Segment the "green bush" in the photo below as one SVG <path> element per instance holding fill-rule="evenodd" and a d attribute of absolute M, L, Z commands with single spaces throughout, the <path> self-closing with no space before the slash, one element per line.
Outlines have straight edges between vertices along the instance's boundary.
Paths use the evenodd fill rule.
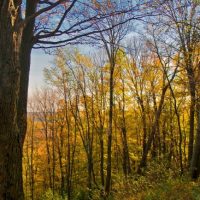
<path fill-rule="evenodd" d="M 42 196 L 40 199 L 41 200 L 63 200 L 62 196 L 55 192 L 53 195 L 53 191 L 50 189 L 48 189 Z M 66 199 L 65 197 L 64 199 Z"/>
<path fill-rule="evenodd" d="M 175 179 L 177 180 L 169 180 L 160 184 L 159 184 L 154 188 L 153 189 L 146 192 L 143 197 L 142 200 L 199 200 L 200 198 L 200 189 L 197 183 L 195 183 L 179 179 Z"/>
<path fill-rule="evenodd" d="M 94 190 L 90 189 L 85 189 L 87 190 L 79 190 L 76 195 L 74 199 L 77 200 L 98 200 L 100 199 L 100 195 L 99 190 L 93 189 Z"/>

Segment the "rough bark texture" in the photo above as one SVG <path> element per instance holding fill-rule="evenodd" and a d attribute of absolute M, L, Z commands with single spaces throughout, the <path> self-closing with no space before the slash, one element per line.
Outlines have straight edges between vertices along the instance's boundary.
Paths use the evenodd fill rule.
<path fill-rule="evenodd" d="M 14 199 L 23 199 L 22 180 L 22 144 L 20 138 L 20 131 L 17 122 L 17 110 L 20 81 L 20 62 L 19 57 L 20 51 L 21 35 L 22 35 L 20 30 L 16 31 L 14 29 L 15 21 L 18 17 L 15 11 L 15 4 L 11 1 L 6 1 L 1 9 L 0 24 L 0 91 L 0 144 L 1 142 L 0 149 L 0 199 L 7 199 L 11 200 Z"/>
<path fill-rule="evenodd" d="M 26 35 L 27 28 L 28 27 L 17 27 L 21 20 L 20 9 L 21 1 L 17 1 L 7 0 L 0 3 L 0 76 L 0 144 L 0 195 L 0 199 L 16 200 L 20 200 L 24 198 L 23 192 L 22 175 L 22 155 L 23 143 L 26 131 L 26 111 L 28 84 L 28 79 L 30 63 L 31 44 L 30 41 L 32 34 Z M 34 9 L 33 4 L 37 4 L 32 2 L 32 9 Z M 32 33 L 33 33 L 33 27 L 30 32 Z"/>

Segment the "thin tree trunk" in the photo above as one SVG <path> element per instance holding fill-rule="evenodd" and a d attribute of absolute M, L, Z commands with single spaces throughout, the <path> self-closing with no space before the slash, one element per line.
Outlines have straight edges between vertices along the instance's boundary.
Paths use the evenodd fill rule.
<path fill-rule="evenodd" d="M 107 170 L 106 182 L 105 189 L 106 195 L 109 195 L 111 186 L 111 163 L 112 141 L 112 133 L 113 115 L 113 101 L 114 83 L 113 77 L 114 73 L 114 63 L 111 63 L 110 77 L 109 88 L 110 86 L 110 91 L 109 108 L 109 116 L 108 133 L 107 151 L 107 167 L 106 172 Z"/>
<path fill-rule="evenodd" d="M 191 178 L 193 179 L 197 179 L 199 177 L 200 171 L 200 94 L 198 89 L 197 91 L 197 100 L 196 105 L 197 121 L 197 129 L 195 145 L 192 157 L 190 170 L 191 172 Z M 200 62 L 199 62 L 197 67 L 198 71 L 197 74 L 198 79 L 197 80 L 199 84 L 200 82 Z"/>
<path fill-rule="evenodd" d="M 53 121 L 52 124 L 53 122 L 51 133 L 52 131 L 52 187 L 53 197 L 55 193 L 55 166 L 56 165 L 55 161 L 56 163 L 55 158 L 56 160 L 55 155 L 55 132 L 54 117 L 55 117 L 54 114 L 55 114 L 54 111 L 53 109 L 52 113 L 52 117 L 51 115 Z"/>
<path fill-rule="evenodd" d="M 50 152 L 50 148 L 48 140 L 48 125 L 46 121 L 45 124 L 45 139 L 47 155 L 47 167 L 49 182 L 49 186 L 52 190 L 52 181 L 51 166 L 51 159 Z M 47 120 L 46 118 L 45 120 Z"/>
<path fill-rule="evenodd" d="M 33 138 L 34 134 L 34 129 L 35 123 L 34 125 L 35 121 L 34 116 L 33 116 L 31 128 L 31 156 L 30 154 L 31 164 L 30 162 L 31 166 L 30 165 L 31 169 L 30 172 L 31 170 L 31 199 L 34 200 L 34 183 L 35 185 L 34 179 L 35 181 L 34 176 L 34 168 L 33 164 L 34 144 L 34 136 Z"/>
<path fill-rule="evenodd" d="M 177 119 L 178 124 L 179 136 L 179 142 L 178 146 L 179 150 L 179 160 L 180 166 L 181 176 L 183 173 L 183 166 L 182 151 L 182 140 L 183 140 L 181 125 L 179 112 L 178 111 L 176 98 L 172 87 L 171 84 L 171 83 L 168 77 L 167 78 L 167 73 L 166 75 L 169 86 L 172 97 L 174 101 L 174 108 Z M 166 74 L 166 71 L 165 72 Z"/>
<path fill-rule="evenodd" d="M 196 141 L 194 150 L 192 159 L 190 171 L 191 171 L 191 175 L 192 179 L 197 179 L 199 177 L 200 171 L 200 103 L 197 107 L 197 128 Z"/>
<path fill-rule="evenodd" d="M 63 132 L 63 125 L 60 125 L 60 135 L 58 139 L 61 142 L 58 142 L 58 158 L 59 162 L 60 174 L 61 179 L 60 186 L 60 193 L 62 197 L 63 198 L 64 198 L 64 194 L 65 186 L 64 178 L 63 163 L 63 143 L 64 139 Z"/>
<path fill-rule="evenodd" d="M 126 176 L 131 173 L 130 158 L 129 154 L 129 150 L 127 138 L 126 122 L 125 113 L 125 84 L 123 77 L 122 80 L 122 100 L 123 98 L 122 104 L 123 102 L 122 111 L 122 134 L 123 148 L 123 152 L 124 156 L 123 160 L 124 172 L 125 176 Z"/>
<path fill-rule="evenodd" d="M 104 186 L 104 143 L 102 133 L 99 134 L 101 134 L 100 143 L 100 168 L 101 182 L 102 186 Z M 101 130 L 99 131 L 102 131 L 102 127 Z"/>
<path fill-rule="evenodd" d="M 179 142 L 178 146 L 179 150 L 179 158 L 180 166 L 181 176 L 183 173 L 183 163 L 182 159 L 183 161 L 182 156 L 182 139 L 183 141 L 182 137 L 182 133 L 181 126 L 180 117 L 177 107 L 176 98 L 174 93 L 171 87 L 171 86 L 170 84 L 170 88 L 172 95 L 172 96 L 174 100 L 174 105 L 175 113 L 177 117 L 178 126 L 179 134 Z"/>
<path fill-rule="evenodd" d="M 189 133 L 189 137 L 188 152 L 188 166 L 190 166 L 193 152 L 194 136 L 194 126 L 195 110 L 195 91 L 194 93 L 193 89 L 189 89 L 191 90 L 190 93 L 191 98 L 189 99 L 191 99 L 190 108 L 190 113 L 189 122 L 190 128 Z M 192 85 L 190 88 L 193 87 Z"/>
<path fill-rule="evenodd" d="M 155 120 L 152 127 L 151 133 L 149 137 L 147 142 L 145 151 L 143 153 L 142 158 L 139 165 L 138 169 L 138 173 L 141 173 L 141 169 L 145 167 L 146 167 L 147 163 L 147 159 L 148 153 L 151 147 L 155 134 L 159 121 L 162 109 L 164 103 L 164 99 L 166 91 L 167 91 L 168 85 L 167 85 L 163 88 L 161 98 L 159 105 L 159 106 L 155 115 Z"/>

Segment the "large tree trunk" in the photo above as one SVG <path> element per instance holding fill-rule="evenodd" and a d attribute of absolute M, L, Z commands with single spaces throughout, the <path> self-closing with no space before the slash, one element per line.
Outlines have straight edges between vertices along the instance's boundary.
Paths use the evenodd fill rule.
<path fill-rule="evenodd" d="M 22 178 L 22 145 L 19 127 L 18 126 L 18 119 L 17 110 L 19 98 L 20 80 L 20 59 L 19 55 L 20 53 L 21 35 L 21 31 L 16 32 L 14 31 L 13 22 L 15 16 L 12 16 L 5 10 L 14 9 L 14 5 L 7 1 L 7 9 L 3 10 L 3 13 L 1 9 L 0 24 L 0 89 L 0 145 L 0 199 L 10 199 L 8 200 L 17 199 L 23 199 Z"/>
<path fill-rule="evenodd" d="M 30 61 L 31 46 L 30 39 L 32 35 L 31 33 L 26 38 L 29 43 L 25 43 L 25 38 L 23 32 L 28 28 L 17 26 L 21 20 L 20 11 L 21 11 L 19 6 L 22 2 L 7 0 L 0 4 L 0 77 L 0 145 L 0 199 L 16 200 L 20 200 L 24 198 L 23 192 L 22 175 L 22 155 L 23 143 L 26 131 L 26 106 L 27 102 L 28 80 Z M 30 9 L 34 9 L 33 5 Z M 33 33 L 33 27 L 31 31 Z M 28 24 L 29 30 L 30 31 L 30 28 Z M 36 4 L 32 2 L 32 4 Z"/>

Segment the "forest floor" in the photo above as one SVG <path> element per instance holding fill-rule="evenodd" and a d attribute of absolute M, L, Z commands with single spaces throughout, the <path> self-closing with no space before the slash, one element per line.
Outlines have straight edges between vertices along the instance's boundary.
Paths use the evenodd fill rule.
<path fill-rule="evenodd" d="M 129 191 L 127 193 L 127 190 L 121 191 L 121 194 L 117 193 L 114 195 L 113 199 L 116 200 L 200 200 L 200 183 L 198 182 L 192 182 L 188 180 L 185 179 L 187 178 L 181 179 L 176 178 L 178 179 L 171 180 L 167 180 L 164 182 L 160 182 L 149 184 L 149 188 L 147 188 L 144 190 L 137 193 Z"/>
<path fill-rule="evenodd" d="M 152 163 L 145 172 L 143 176 L 137 176 L 128 178 L 115 183 L 113 186 L 113 197 L 110 199 L 117 200 L 200 200 L 200 180 L 194 181 L 191 180 L 188 173 L 183 174 L 181 177 L 178 171 L 177 173 L 177 169 L 166 168 L 165 164 Z"/>
<path fill-rule="evenodd" d="M 112 174 L 112 191 L 111 195 L 107 200 L 200 200 L 200 179 L 196 181 L 192 181 L 186 169 L 185 170 L 184 175 L 180 176 L 180 173 L 177 166 L 170 167 L 166 165 L 166 163 L 151 162 L 141 176 L 135 173 L 130 176 L 125 178 L 123 174 L 120 175 L 116 173 L 118 175 Z M 94 188 L 91 190 L 86 190 L 82 188 L 77 188 L 72 199 L 75 200 L 106 200 L 100 197 L 100 188 Z M 52 192 L 45 194 L 41 200 L 60 200 L 63 198 L 57 197 L 52 197 Z"/>

